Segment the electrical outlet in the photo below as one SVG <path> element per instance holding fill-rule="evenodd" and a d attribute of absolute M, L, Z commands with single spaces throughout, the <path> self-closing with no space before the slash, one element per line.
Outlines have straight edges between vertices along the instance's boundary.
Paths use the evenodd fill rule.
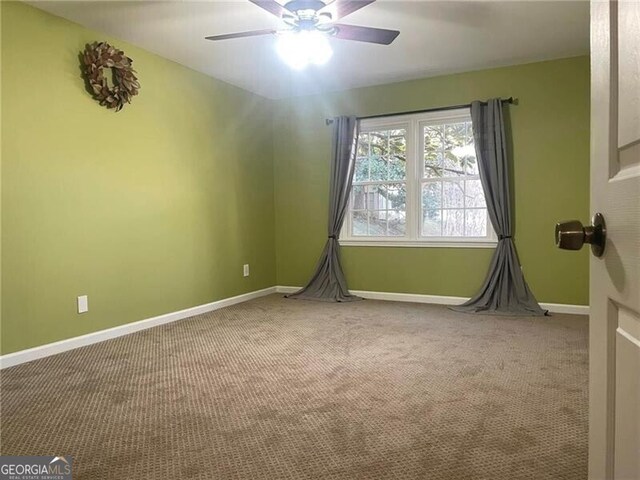
<path fill-rule="evenodd" d="M 250 274 L 249 264 L 244 264 L 243 267 L 243 275 L 244 277 L 248 277 Z"/>
<path fill-rule="evenodd" d="M 87 294 L 82 296 L 78 296 L 77 299 L 77 306 L 78 312 L 79 314 L 84 313 L 88 311 L 88 298 Z"/>

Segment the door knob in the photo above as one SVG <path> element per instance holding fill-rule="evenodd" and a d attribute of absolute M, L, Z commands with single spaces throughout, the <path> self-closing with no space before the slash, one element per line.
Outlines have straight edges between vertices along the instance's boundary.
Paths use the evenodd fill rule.
<path fill-rule="evenodd" d="M 606 226 L 603 215 L 597 212 L 592 219 L 592 225 L 584 226 L 580 221 L 576 220 L 567 221 L 556 224 L 555 231 L 555 242 L 557 247 L 561 249 L 572 250 L 580 250 L 585 242 L 590 244 L 592 252 L 596 257 L 601 257 L 604 252 L 606 241 Z"/>

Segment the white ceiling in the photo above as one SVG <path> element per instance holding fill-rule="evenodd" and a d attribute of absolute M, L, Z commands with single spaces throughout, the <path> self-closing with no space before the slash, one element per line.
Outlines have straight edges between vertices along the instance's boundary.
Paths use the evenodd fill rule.
<path fill-rule="evenodd" d="M 343 23 L 401 30 L 400 35 L 390 47 L 331 39 L 335 54 L 328 64 L 300 72 L 292 71 L 281 62 L 275 51 L 275 36 L 256 37 L 213 42 L 203 39 L 207 35 L 281 27 L 277 18 L 245 0 L 215 1 L 56 1 L 30 2 L 37 7 L 134 44 L 203 73 L 270 98 L 278 98 L 365 86 L 471 70 L 586 54 L 589 48 L 589 5 L 587 1 L 413 1 L 379 0 L 345 18 Z"/>

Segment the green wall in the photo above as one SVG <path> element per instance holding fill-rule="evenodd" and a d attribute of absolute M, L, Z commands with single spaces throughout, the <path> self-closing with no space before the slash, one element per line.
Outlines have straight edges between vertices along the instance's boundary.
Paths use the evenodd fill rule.
<path fill-rule="evenodd" d="M 275 285 L 272 137 L 269 101 L 203 75 L 123 42 L 87 29 L 24 4 L 1 1 L 2 19 L 2 301 L 1 352 L 8 353 Z M 140 95 L 119 114 L 99 106 L 86 91 L 80 73 L 78 55 L 86 43 L 104 39 L 125 50 L 133 59 L 142 87 Z M 89 294 L 89 313 L 76 314 L 76 296 Z M 251 277 L 242 277 L 242 264 L 250 263 Z"/>
<path fill-rule="evenodd" d="M 518 105 L 508 107 L 507 119 L 512 131 L 512 168 L 515 202 L 515 239 L 526 278 L 540 302 L 588 304 L 588 249 L 578 252 L 559 251 L 554 247 L 553 230 L 557 220 L 576 218 L 589 220 L 589 65 L 587 56 L 568 59 L 445 76 L 352 90 L 326 95 L 302 97 L 278 102 L 278 134 L 274 143 L 277 275 L 279 285 L 303 285 L 311 274 L 326 237 L 330 134 L 332 129 L 324 124 L 325 118 L 342 114 L 369 115 L 467 103 L 476 99 L 513 96 L 519 99 Z M 493 250 L 467 248 L 343 247 L 342 258 L 350 288 L 361 290 L 460 296 L 472 296 L 483 282 Z"/>

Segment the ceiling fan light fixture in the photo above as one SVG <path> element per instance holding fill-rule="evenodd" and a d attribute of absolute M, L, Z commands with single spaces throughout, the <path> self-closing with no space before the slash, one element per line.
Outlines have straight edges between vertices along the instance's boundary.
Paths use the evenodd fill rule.
<path fill-rule="evenodd" d="M 285 63 L 294 69 L 299 70 L 306 68 L 309 64 L 323 65 L 331 58 L 333 51 L 325 34 L 316 30 L 301 30 L 285 32 L 279 35 L 277 46 L 278 53 Z"/>

